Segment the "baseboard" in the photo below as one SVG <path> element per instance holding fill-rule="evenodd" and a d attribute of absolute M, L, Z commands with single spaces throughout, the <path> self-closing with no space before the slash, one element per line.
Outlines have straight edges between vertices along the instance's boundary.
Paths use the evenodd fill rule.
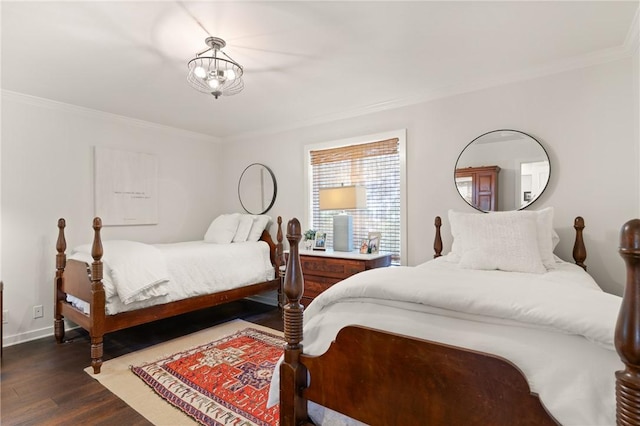
<path fill-rule="evenodd" d="M 3 335 L 2 347 L 6 347 L 39 339 L 46 337 L 53 336 L 54 332 L 53 326 L 49 326 L 47 327 L 22 333 L 11 335 Z"/>

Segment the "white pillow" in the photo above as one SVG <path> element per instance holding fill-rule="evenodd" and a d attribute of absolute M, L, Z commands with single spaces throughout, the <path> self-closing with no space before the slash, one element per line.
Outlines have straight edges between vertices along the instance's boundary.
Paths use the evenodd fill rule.
<path fill-rule="evenodd" d="M 496 269 L 517 272 L 540 273 L 546 272 L 540 253 L 538 241 L 539 230 L 542 226 L 538 224 L 539 215 L 535 212 L 521 212 L 461 213 L 450 211 L 449 216 L 454 243 L 452 249 L 453 259 L 458 259 L 462 268 L 490 270 Z M 544 220 L 540 220 L 540 224 L 546 224 L 548 217 L 543 215 Z M 549 244 L 551 248 L 551 233 L 547 232 Z"/>
<path fill-rule="evenodd" d="M 553 216 L 554 212 L 553 207 L 548 207 L 544 209 L 536 211 L 520 211 L 481 213 L 462 213 L 450 211 L 449 216 L 453 235 L 455 226 L 452 221 L 464 220 L 465 215 L 489 215 L 507 216 L 514 215 L 517 217 L 525 217 L 530 216 L 536 218 L 537 228 L 538 246 L 542 263 L 548 269 L 554 269 L 556 261 L 553 251 L 559 242 L 559 237 L 557 233 L 553 228 Z M 465 250 L 464 245 L 464 236 L 458 232 L 457 239 L 455 234 L 449 259 L 458 263 Z"/>
<path fill-rule="evenodd" d="M 271 220 L 271 217 L 266 215 L 253 215 L 253 223 L 251 229 L 247 238 L 247 241 L 259 241 L 263 231 L 264 231 Z"/>
<path fill-rule="evenodd" d="M 239 218 L 239 223 L 235 234 L 233 238 L 232 242 L 246 242 L 252 227 L 255 218 L 251 215 L 241 214 Z"/>
<path fill-rule="evenodd" d="M 236 233 L 238 227 L 240 214 L 235 213 L 233 214 L 223 214 L 214 219 L 210 225 L 204 237 L 205 242 L 223 244 L 231 243 Z"/>

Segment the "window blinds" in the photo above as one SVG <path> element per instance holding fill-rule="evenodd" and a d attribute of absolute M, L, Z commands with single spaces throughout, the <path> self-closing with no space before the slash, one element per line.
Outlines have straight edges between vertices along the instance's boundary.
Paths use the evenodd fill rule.
<path fill-rule="evenodd" d="M 392 253 L 392 263 L 400 264 L 400 237 L 401 233 L 400 218 L 400 163 L 399 142 L 397 138 L 386 140 L 334 148 L 310 151 L 310 164 L 312 171 L 312 189 L 313 227 L 319 231 L 328 232 L 327 244 L 331 247 L 333 243 L 332 228 L 332 218 L 337 212 L 319 210 L 319 188 L 346 185 L 359 185 L 367 187 L 367 209 L 348 211 L 353 218 L 354 233 L 353 238 L 355 248 L 360 246 L 362 240 L 367 239 L 369 231 L 382 233 L 380 251 Z"/>

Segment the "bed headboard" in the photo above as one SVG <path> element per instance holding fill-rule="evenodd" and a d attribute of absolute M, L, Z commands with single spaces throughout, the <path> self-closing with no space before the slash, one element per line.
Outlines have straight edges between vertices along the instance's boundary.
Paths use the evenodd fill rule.
<path fill-rule="evenodd" d="M 585 227 L 584 220 L 580 215 L 574 219 L 574 224 L 573 226 L 576 232 L 573 250 L 573 258 L 576 264 L 586 270 L 587 268 L 584 262 L 586 260 L 587 254 L 583 238 L 583 230 Z M 434 249 L 434 258 L 442 257 L 443 241 L 442 243 L 441 231 L 442 221 L 440 216 L 436 216 L 434 223 L 435 228 Z"/>

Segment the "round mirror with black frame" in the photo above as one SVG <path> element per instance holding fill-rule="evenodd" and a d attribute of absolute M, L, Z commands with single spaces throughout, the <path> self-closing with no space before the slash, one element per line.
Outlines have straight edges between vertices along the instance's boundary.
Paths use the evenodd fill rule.
<path fill-rule="evenodd" d="M 469 205 L 483 212 L 519 210 L 526 208 L 539 198 L 548 185 L 550 178 L 550 162 L 547 152 L 539 141 L 530 135 L 517 130 L 501 129 L 485 133 L 472 140 L 463 150 L 457 159 L 454 172 L 454 183 L 459 194 Z"/>
<path fill-rule="evenodd" d="M 269 167 L 263 164 L 257 163 L 253 163 L 245 168 L 240 177 L 238 185 L 238 192 L 239 200 L 243 208 L 247 213 L 254 214 L 264 214 L 270 210 L 275 203 L 277 192 L 277 185 L 275 176 Z"/>

